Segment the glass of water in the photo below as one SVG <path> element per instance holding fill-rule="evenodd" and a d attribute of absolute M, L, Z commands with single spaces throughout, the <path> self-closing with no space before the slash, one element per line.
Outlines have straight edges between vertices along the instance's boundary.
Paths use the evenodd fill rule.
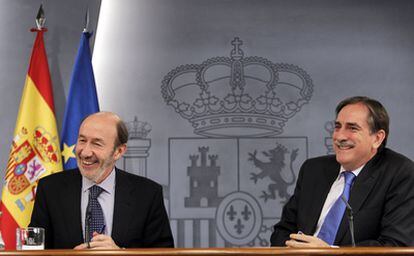
<path fill-rule="evenodd" d="M 28 227 L 26 228 L 17 228 L 16 231 L 16 249 L 19 250 L 42 250 L 44 249 L 45 239 L 45 232 L 44 228 L 36 227 Z"/>

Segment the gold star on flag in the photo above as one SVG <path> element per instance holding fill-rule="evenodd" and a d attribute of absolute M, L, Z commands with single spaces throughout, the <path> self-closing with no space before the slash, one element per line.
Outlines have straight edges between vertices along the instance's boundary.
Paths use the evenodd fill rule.
<path fill-rule="evenodd" d="M 65 165 L 70 158 L 74 158 L 76 157 L 74 151 L 74 149 L 76 144 L 74 144 L 71 146 L 69 146 L 65 143 L 64 142 L 62 153 L 61 151 L 63 158 L 64 156 Z"/>

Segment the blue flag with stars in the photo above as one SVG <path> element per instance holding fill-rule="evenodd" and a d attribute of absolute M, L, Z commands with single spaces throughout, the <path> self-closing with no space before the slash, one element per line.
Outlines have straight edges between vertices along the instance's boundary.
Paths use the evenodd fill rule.
<path fill-rule="evenodd" d="M 70 84 L 69 92 L 64 115 L 61 140 L 61 145 L 63 165 L 64 170 L 72 169 L 77 167 L 75 152 L 75 147 L 77 140 L 79 127 L 82 121 L 86 116 L 99 111 L 99 105 L 96 90 L 94 75 L 91 60 L 91 54 L 89 42 L 89 39 L 91 35 L 89 32 L 83 32 L 81 38 L 79 48 L 75 62 Z"/>

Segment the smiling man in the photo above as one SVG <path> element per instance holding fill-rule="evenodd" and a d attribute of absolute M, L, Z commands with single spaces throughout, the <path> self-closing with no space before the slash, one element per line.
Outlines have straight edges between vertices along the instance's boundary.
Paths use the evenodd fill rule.
<path fill-rule="evenodd" d="M 163 201 L 162 187 L 149 179 L 131 174 L 116 168 L 115 163 L 125 152 L 127 147 L 128 131 L 123 121 L 115 113 L 105 112 L 99 112 L 89 116 L 82 122 L 75 151 L 79 169 L 66 171 L 45 177 L 39 181 L 30 226 L 45 228 L 46 235 L 45 248 L 106 249 L 150 247 L 173 247 L 174 245 L 168 219 Z"/>
<path fill-rule="evenodd" d="M 294 193 L 284 207 L 280 221 L 275 226 L 270 241 L 273 246 L 306 247 L 345 246 L 352 244 L 352 237 L 346 212 L 345 200 L 353 210 L 354 232 L 355 241 L 357 246 L 414 246 L 414 163 L 408 158 L 385 147 L 389 132 L 389 117 L 384 107 L 378 101 L 365 97 L 358 96 L 343 100 L 336 108 L 335 129 L 333 133 L 334 156 L 324 156 L 307 160 L 302 166 L 299 175 Z"/>

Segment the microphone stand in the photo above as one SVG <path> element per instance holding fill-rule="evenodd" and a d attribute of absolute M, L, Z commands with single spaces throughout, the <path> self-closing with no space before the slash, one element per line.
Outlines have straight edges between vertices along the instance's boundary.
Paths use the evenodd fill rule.
<path fill-rule="evenodd" d="M 351 207 L 343 194 L 342 193 L 341 198 L 346 206 L 346 210 L 349 223 L 349 228 L 351 236 L 351 239 L 352 247 L 354 247 L 356 246 L 355 243 L 354 231 L 353 212 Z"/>
<path fill-rule="evenodd" d="M 92 217 L 91 208 L 90 210 L 89 203 L 86 210 L 85 227 L 85 243 L 87 243 L 87 248 L 90 248 L 90 240 L 91 240 L 89 232 L 90 231 L 89 228 Z"/>

